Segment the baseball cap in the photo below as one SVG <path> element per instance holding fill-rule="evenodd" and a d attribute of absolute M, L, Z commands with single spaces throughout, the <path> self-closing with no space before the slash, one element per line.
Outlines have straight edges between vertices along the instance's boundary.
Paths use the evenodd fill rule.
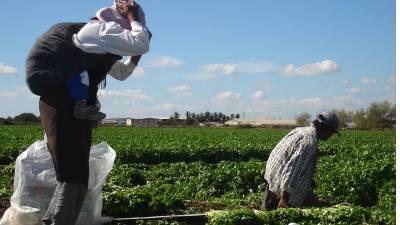
<path fill-rule="evenodd" d="M 328 111 L 324 112 L 321 112 L 318 116 L 317 120 L 322 123 L 331 128 L 337 133 L 339 134 L 339 119 L 336 113 Z"/>

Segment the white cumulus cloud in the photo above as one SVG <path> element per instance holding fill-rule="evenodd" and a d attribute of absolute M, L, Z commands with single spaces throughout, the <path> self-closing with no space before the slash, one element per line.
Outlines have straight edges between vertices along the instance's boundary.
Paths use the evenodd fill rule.
<path fill-rule="evenodd" d="M 363 77 L 361 80 L 362 83 L 368 85 L 375 85 L 377 83 L 377 79 L 373 78 Z"/>
<path fill-rule="evenodd" d="M 242 96 L 238 93 L 236 93 L 232 91 L 226 91 L 228 92 L 223 92 L 219 93 L 216 97 L 216 100 L 224 101 L 229 100 L 233 100 L 242 98 L 240 97 Z"/>
<path fill-rule="evenodd" d="M 334 61 L 328 59 L 321 62 L 310 64 L 303 65 L 299 67 L 295 67 L 292 63 L 283 68 L 282 72 L 284 75 L 291 76 L 308 76 L 323 75 L 327 75 L 336 73 L 340 71 L 341 67 Z"/>
<path fill-rule="evenodd" d="M 221 73 L 225 75 L 232 75 L 236 73 L 237 71 L 237 65 L 233 64 L 211 64 L 207 65 L 204 65 L 203 68 L 204 72 L 209 73 Z"/>
<path fill-rule="evenodd" d="M 2 63 L 0 63 L 0 75 L 18 75 L 18 72 L 16 68 L 6 65 Z"/>
<path fill-rule="evenodd" d="M 144 69 L 141 67 L 136 67 L 135 70 L 134 70 L 132 75 L 135 77 L 139 77 L 144 75 L 145 73 Z"/>
<path fill-rule="evenodd" d="M 255 62 L 244 62 L 237 64 L 238 69 L 238 73 L 249 74 L 259 74 L 271 72 L 275 70 L 276 68 L 275 64 L 271 62 L 265 61 L 257 61 Z"/>
<path fill-rule="evenodd" d="M 267 92 L 271 92 L 279 90 L 278 89 L 278 88 L 267 81 L 263 80 L 259 81 L 257 81 L 256 86 L 257 89 Z"/>
<path fill-rule="evenodd" d="M 319 97 L 316 97 L 312 98 L 307 98 L 296 100 L 294 101 L 298 101 L 300 103 L 308 104 L 312 104 L 321 103 L 322 101 L 323 100 Z"/>
<path fill-rule="evenodd" d="M 122 98 L 127 98 L 130 100 L 137 101 L 148 100 L 152 98 L 146 94 L 140 89 L 136 90 L 100 90 L 99 92 L 99 96 L 102 97 Z"/>
<path fill-rule="evenodd" d="M 185 84 L 182 85 L 169 87 L 168 90 L 169 92 L 173 92 L 176 93 L 180 95 L 187 96 L 192 95 L 192 90 L 190 86 Z"/>
<path fill-rule="evenodd" d="M 233 63 L 221 64 L 208 64 L 201 66 L 201 70 L 199 73 L 192 77 L 192 79 L 197 80 L 207 80 L 216 78 L 221 75 L 250 74 L 261 74 L 271 72 L 276 70 L 276 65 L 272 63 L 267 61 L 252 61 L 248 62 Z"/>
<path fill-rule="evenodd" d="M 237 73 L 242 74 L 257 74 L 270 72 L 274 70 L 276 68 L 274 64 L 270 62 L 266 61 L 260 61 L 256 62 L 243 62 L 235 64 L 212 64 L 204 65 L 203 68 L 204 72 L 213 73 L 221 73 L 225 75 L 232 75 Z"/>
<path fill-rule="evenodd" d="M 348 96 L 334 96 L 333 98 L 332 96 L 332 101 L 335 102 L 342 102 L 349 101 L 349 99 L 352 99 Z"/>
<path fill-rule="evenodd" d="M 180 60 L 170 56 L 158 56 L 153 59 L 150 64 L 151 67 L 162 67 L 179 66 L 185 64 Z"/>
<path fill-rule="evenodd" d="M 214 97 L 209 100 L 206 101 L 206 104 L 204 108 L 208 111 L 216 111 L 233 112 L 237 112 L 237 109 L 242 110 L 244 110 L 245 106 L 245 102 L 242 99 L 241 93 L 237 93 L 233 91 L 224 91 L 226 92 L 221 92 L 219 93 Z"/>
<path fill-rule="evenodd" d="M 361 92 L 361 89 L 359 88 L 352 87 L 354 88 L 349 88 L 351 89 L 347 90 L 347 93 L 352 94 L 357 94 Z"/>
<path fill-rule="evenodd" d="M 150 110 L 155 111 L 169 111 L 173 110 L 176 106 L 175 104 L 171 103 L 165 103 L 163 104 L 156 105 L 150 108 L 152 109 Z"/>
<path fill-rule="evenodd" d="M 253 94 L 251 98 L 256 101 L 258 101 L 264 99 L 264 95 L 263 91 L 259 91 L 261 90 L 257 91 Z"/>

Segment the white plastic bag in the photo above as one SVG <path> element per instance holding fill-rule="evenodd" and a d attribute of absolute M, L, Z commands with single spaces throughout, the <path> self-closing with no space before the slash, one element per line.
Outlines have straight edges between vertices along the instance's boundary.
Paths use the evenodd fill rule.
<path fill-rule="evenodd" d="M 11 206 L 6 211 L 0 221 L 0 225 L 41 225 L 41 220 L 49 205 L 57 183 L 52 159 L 47 147 L 47 140 L 42 141 L 38 141 L 31 145 L 28 149 L 18 156 L 15 167 L 14 184 L 14 193 L 11 198 Z M 108 218 L 101 217 L 102 205 L 102 197 L 101 192 L 107 176 L 112 169 L 116 155 L 115 151 L 106 143 L 104 142 L 96 146 L 92 146 L 89 159 L 89 176 L 88 191 L 76 225 L 88 225 L 101 224 L 108 221 Z"/>

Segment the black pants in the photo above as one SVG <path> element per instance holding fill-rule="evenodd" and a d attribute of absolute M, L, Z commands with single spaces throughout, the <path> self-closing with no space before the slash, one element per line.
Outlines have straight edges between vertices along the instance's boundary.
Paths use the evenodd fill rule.
<path fill-rule="evenodd" d="M 91 145 L 92 133 L 92 128 L 93 122 L 88 120 L 81 120 L 73 118 L 73 105 L 67 94 L 66 87 L 62 85 L 57 88 L 53 89 L 53 91 L 41 97 L 39 104 L 40 116 L 48 141 L 48 148 L 51 154 L 53 160 L 58 181 L 82 185 L 87 187 L 89 174 L 89 154 Z"/>

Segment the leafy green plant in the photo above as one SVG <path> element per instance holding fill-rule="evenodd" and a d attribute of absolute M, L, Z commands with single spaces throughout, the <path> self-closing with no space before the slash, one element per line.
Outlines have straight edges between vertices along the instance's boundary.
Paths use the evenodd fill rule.
<path fill-rule="evenodd" d="M 208 213 L 208 225 L 234 225 L 238 224 L 249 225 L 286 225 L 292 222 L 304 225 L 327 224 L 352 224 L 356 225 L 361 224 L 392 224 L 392 218 L 385 217 L 387 218 L 376 216 L 380 213 L 378 213 L 372 209 L 359 207 L 339 206 L 332 208 L 295 209 L 284 209 L 269 211 L 254 211 L 249 209 L 245 209 L 226 211 L 215 211 Z"/>
<path fill-rule="evenodd" d="M 286 224 L 290 222 L 299 222 L 303 224 L 395 224 L 395 132 L 365 131 L 344 131 L 340 137 L 335 136 L 328 141 L 319 143 L 318 171 L 315 178 L 317 185 L 316 194 L 321 198 L 333 204 L 344 202 L 350 203 L 352 207 L 343 207 L 299 210 L 291 209 L 263 212 L 249 210 L 259 207 L 265 186 L 264 175 L 265 164 L 269 154 L 282 137 L 287 134 L 288 130 L 250 129 L 173 128 L 151 128 L 101 127 L 94 131 L 93 144 L 105 141 L 117 151 L 116 163 L 103 189 L 104 205 L 104 214 L 115 217 L 149 216 L 170 214 L 203 213 L 215 208 L 227 209 L 219 213 L 209 215 L 210 224 Z M 43 130 L 38 126 L 0 126 L 0 210 L 5 207 L 12 194 L 13 176 L 13 163 L 18 155 L 36 141 L 43 138 Z"/>

